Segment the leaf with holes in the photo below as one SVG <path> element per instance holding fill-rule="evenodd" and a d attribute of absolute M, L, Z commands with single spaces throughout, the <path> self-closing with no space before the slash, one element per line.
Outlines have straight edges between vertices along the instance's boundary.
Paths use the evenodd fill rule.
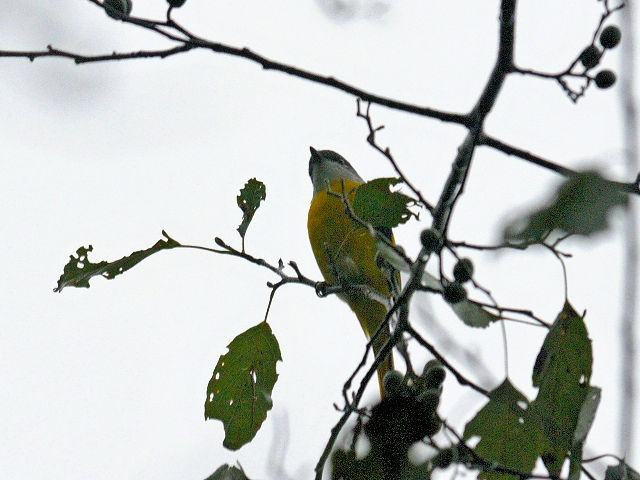
<path fill-rule="evenodd" d="M 136 251 L 129 255 L 113 262 L 102 261 L 98 263 L 92 263 L 88 258 L 88 254 L 94 249 L 91 245 L 86 248 L 81 246 L 76 252 L 76 256 L 71 255 L 69 261 L 65 266 L 63 272 L 58 281 L 54 292 L 59 292 L 64 288 L 68 286 L 80 288 L 90 288 L 89 280 L 95 276 L 101 276 L 107 279 L 112 279 L 130 269 L 151 255 L 162 250 L 174 248 L 180 246 L 178 242 L 169 237 L 166 232 L 162 232 L 166 239 L 160 240 L 150 248 L 144 250 Z"/>
<path fill-rule="evenodd" d="M 282 359 L 277 340 L 266 322 L 262 322 L 234 338 L 228 346 L 228 353 L 220 357 L 207 388 L 207 397 L 205 403 L 205 419 L 217 419 L 223 422 L 225 432 L 224 447 L 233 450 L 238 449 L 253 439 L 267 415 L 267 411 L 272 408 L 271 392 L 278 376 L 276 372 L 276 363 Z"/>
<path fill-rule="evenodd" d="M 377 228 L 392 228 L 408 221 L 411 217 L 416 215 L 408 209 L 408 206 L 415 204 L 415 200 L 410 197 L 399 192 L 390 191 L 390 187 L 402 182 L 397 178 L 379 178 L 370 181 L 359 186 L 356 191 L 352 207 L 356 216 L 363 221 Z"/>
<path fill-rule="evenodd" d="M 501 385 L 491 392 L 489 401 L 466 426 L 463 438 L 467 440 L 478 435 L 481 439 L 474 450 L 483 460 L 524 473 L 530 473 L 535 466 L 537 458 L 541 455 L 543 444 L 542 435 L 537 422 L 528 415 L 529 402 L 527 398 L 514 387 L 509 381 L 505 380 Z M 518 479 L 515 475 L 490 470 L 485 468 L 477 477 L 492 480 Z M 488 466 L 482 464 L 480 468 Z"/>
<path fill-rule="evenodd" d="M 553 476 L 559 476 L 562 466 L 576 435 L 576 428 L 581 427 L 578 422 L 587 394 L 591 391 L 589 387 L 592 365 L 592 346 L 582 317 L 577 314 L 571 305 L 567 302 L 555 321 L 546 337 L 535 363 L 532 378 L 534 387 L 539 387 L 537 398 L 531 403 L 531 414 L 538 418 L 546 440 L 545 452 L 542 457 L 549 474 Z"/>
<path fill-rule="evenodd" d="M 237 196 L 237 203 L 243 213 L 242 221 L 237 229 L 244 243 L 245 235 L 249 225 L 262 200 L 266 200 L 266 186 L 261 182 L 252 177 L 240 191 L 240 195 Z"/>

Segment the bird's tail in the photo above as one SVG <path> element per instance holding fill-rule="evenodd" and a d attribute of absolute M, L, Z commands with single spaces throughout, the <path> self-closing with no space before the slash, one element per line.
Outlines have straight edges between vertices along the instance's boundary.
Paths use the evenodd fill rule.
<path fill-rule="evenodd" d="M 381 397 L 383 399 L 385 395 L 383 381 L 386 373 L 394 369 L 394 362 L 391 350 L 387 356 L 378 368 L 377 372 Z M 377 359 L 382 349 L 390 337 L 388 328 L 384 331 L 382 331 L 372 346 Z"/>

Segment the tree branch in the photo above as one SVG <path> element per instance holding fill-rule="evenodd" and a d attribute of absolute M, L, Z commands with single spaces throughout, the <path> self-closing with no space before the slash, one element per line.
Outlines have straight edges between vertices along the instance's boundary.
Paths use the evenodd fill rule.
<path fill-rule="evenodd" d="M 483 133 L 478 137 L 478 145 L 489 146 L 506 154 L 512 156 L 519 158 L 568 178 L 578 175 L 578 171 L 563 166 L 550 161 L 524 150 L 510 145 Z M 632 182 L 621 182 L 609 180 L 610 184 L 614 186 L 621 191 L 632 194 L 640 195 L 640 183 L 637 178 Z"/>
<path fill-rule="evenodd" d="M 192 45 L 184 44 L 184 45 L 162 50 L 143 50 L 132 52 L 120 53 L 114 52 L 110 54 L 96 55 L 84 55 L 55 48 L 49 44 L 46 50 L 36 51 L 0 51 L 0 57 L 10 57 L 27 58 L 31 61 L 43 57 L 60 57 L 72 59 L 76 64 L 91 63 L 106 61 L 112 61 L 143 58 L 159 58 L 163 59 L 170 56 L 188 51 L 194 48 Z"/>
<path fill-rule="evenodd" d="M 442 234 L 446 233 L 452 210 L 464 187 L 474 151 L 482 130 L 484 120 L 494 105 L 507 74 L 511 71 L 513 64 L 513 52 L 515 28 L 515 18 L 516 0 L 502 0 L 500 10 L 500 30 L 498 54 L 493 69 L 476 105 L 469 116 L 471 121 L 468 134 L 459 149 L 440 197 L 433 213 L 433 228 L 437 230 Z"/>

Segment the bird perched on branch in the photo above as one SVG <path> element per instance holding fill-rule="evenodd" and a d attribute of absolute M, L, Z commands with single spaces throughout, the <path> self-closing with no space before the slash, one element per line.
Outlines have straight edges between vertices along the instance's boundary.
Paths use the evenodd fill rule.
<path fill-rule="evenodd" d="M 399 291 L 400 281 L 399 273 L 378 256 L 378 248 L 374 237 L 366 226 L 356 220 L 348 209 L 347 201 L 353 201 L 357 187 L 365 183 L 352 166 L 338 153 L 328 150 L 316 150 L 310 146 L 309 174 L 313 185 L 313 195 L 308 216 L 308 233 L 313 252 L 322 274 L 328 284 L 340 286 L 343 290 L 337 295 L 349 305 L 357 317 L 367 338 L 371 339 L 385 319 L 393 300 Z M 381 394 L 384 397 L 383 380 L 385 373 L 393 369 L 393 359 L 390 352 L 377 370 Z M 373 343 L 373 349 L 377 357 L 391 335 L 388 323 Z M 393 241 L 391 228 L 377 228 L 388 240 Z"/>

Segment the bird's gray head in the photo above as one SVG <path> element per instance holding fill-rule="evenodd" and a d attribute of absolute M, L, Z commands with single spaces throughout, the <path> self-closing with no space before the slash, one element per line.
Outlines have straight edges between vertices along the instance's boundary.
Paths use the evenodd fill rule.
<path fill-rule="evenodd" d="M 348 161 L 336 152 L 329 150 L 317 150 L 310 146 L 311 157 L 309 163 L 309 173 L 313 186 L 313 193 L 314 197 L 319 191 L 326 190 L 328 185 L 334 182 L 344 180 L 365 183 Z"/>

